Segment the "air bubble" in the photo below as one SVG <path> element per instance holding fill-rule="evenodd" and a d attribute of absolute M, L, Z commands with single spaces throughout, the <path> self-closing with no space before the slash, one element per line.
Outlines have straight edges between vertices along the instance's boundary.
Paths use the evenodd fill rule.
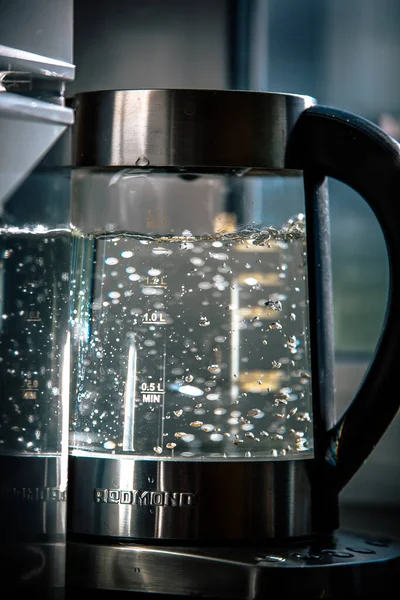
<path fill-rule="evenodd" d="M 273 300 L 269 299 L 264 303 L 266 307 L 267 307 L 273 310 L 274 311 L 282 311 L 282 305 L 280 301 L 278 300 Z"/>
<path fill-rule="evenodd" d="M 202 316 L 204 317 L 200 317 L 199 325 L 203 327 L 209 326 L 210 324 L 210 322 L 206 317 Z"/>
<path fill-rule="evenodd" d="M 306 371 L 300 373 L 301 378 L 307 379 L 310 380 L 311 378 L 311 373 L 310 373 Z"/>
<path fill-rule="evenodd" d="M 296 420 L 301 421 L 310 422 L 311 420 L 311 418 L 308 412 L 303 412 L 305 413 L 299 413 L 296 418 Z"/>
<path fill-rule="evenodd" d="M 214 253 L 210 252 L 209 254 L 211 258 L 213 258 L 217 260 L 227 260 L 229 259 L 229 255 L 224 253 Z"/>
<path fill-rule="evenodd" d="M 159 256 L 166 255 L 164 256 L 168 256 L 172 254 L 172 250 L 166 248 L 160 247 L 156 247 L 152 249 L 152 254 Z"/>
<path fill-rule="evenodd" d="M 199 257 L 192 257 L 190 260 L 191 263 L 196 266 L 203 266 L 205 263 L 205 261 Z"/>
<path fill-rule="evenodd" d="M 136 161 L 135 164 L 136 166 L 141 167 L 146 167 L 150 164 L 148 158 L 145 156 L 139 156 Z"/>
<path fill-rule="evenodd" d="M 271 440 L 278 441 L 283 440 L 283 436 L 279 434 L 271 434 L 270 437 Z"/>
<path fill-rule="evenodd" d="M 201 430 L 207 433 L 212 432 L 214 430 L 214 426 L 211 424 L 205 424 L 201 426 Z"/>
<path fill-rule="evenodd" d="M 224 435 L 219 433 L 212 433 L 210 436 L 210 440 L 214 442 L 219 442 L 223 440 L 224 439 Z"/>
<path fill-rule="evenodd" d="M 103 447 L 107 450 L 111 450 L 115 449 L 116 445 L 113 441 L 106 441 L 105 443 L 104 441 Z"/>
<path fill-rule="evenodd" d="M 110 265 L 114 265 L 118 264 L 119 260 L 117 258 L 113 257 L 109 257 L 104 260 L 105 264 Z"/>
<path fill-rule="evenodd" d="M 253 277 L 249 277 L 244 280 L 245 283 L 250 286 L 254 286 L 257 285 L 258 281 L 257 279 Z"/>
<path fill-rule="evenodd" d="M 250 409 L 247 414 L 247 417 L 256 417 L 262 412 L 261 410 L 257 408 L 252 408 L 254 409 Z"/>

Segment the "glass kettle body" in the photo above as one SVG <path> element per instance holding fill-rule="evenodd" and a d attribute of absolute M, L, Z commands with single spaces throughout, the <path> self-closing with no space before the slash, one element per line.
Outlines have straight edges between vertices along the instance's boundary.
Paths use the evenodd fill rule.
<path fill-rule="evenodd" d="M 77 167 L 73 176 L 73 257 L 71 302 L 72 354 L 69 519 L 70 534 L 146 540 L 249 541 L 288 539 L 330 532 L 337 527 L 337 494 L 373 446 L 363 448 L 353 427 L 348 435 L 345 427 L 358 407 L 356 398 L 345 421 L 335 424 L 333 383 L 332 307 L 330 274 L 328 201 L 324 176 L 332 173 L 317 164 L 318 148 L 313 127 L 306 123 L 307 136 L 302 131 L 303 117 L 318 119 L 317 130 L 324 130 L 323 117 L 310 97 L 260 93 L 158 90 L 86 93 L 77 100 Z M 338 450 L 355 439 L 343 460 Z M 393 410 L 374 435 L 379 437 L 392 416 Z M 335 175 L 345 181 L 346 169 Z"/>

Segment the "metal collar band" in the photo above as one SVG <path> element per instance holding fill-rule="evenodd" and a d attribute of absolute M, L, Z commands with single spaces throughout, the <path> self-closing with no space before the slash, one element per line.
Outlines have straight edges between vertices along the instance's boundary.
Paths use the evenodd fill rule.
<path fill-rule="evenodd" d="M 287 140 L 296 121 L 302 112 L 316 102 L 313 98 L 306 96 L 259 92 L 191 90 L 120 90 L 82 93 L 76 96 L 76 166 L 87 167 L 148 167 L 170 169 L 180 168 L 215 169 L 283 169 Z"/>

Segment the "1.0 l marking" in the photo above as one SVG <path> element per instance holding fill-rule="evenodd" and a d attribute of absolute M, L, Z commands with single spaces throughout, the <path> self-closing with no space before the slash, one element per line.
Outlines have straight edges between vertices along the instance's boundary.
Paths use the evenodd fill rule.
<path fill-rule="evenodd" d="M 145 324 L 166 324 L 166 313 L 161 311 L 152 311 L 154 312 L 149 312 L 144 314 L 142 318 L 142 323 Z"/>

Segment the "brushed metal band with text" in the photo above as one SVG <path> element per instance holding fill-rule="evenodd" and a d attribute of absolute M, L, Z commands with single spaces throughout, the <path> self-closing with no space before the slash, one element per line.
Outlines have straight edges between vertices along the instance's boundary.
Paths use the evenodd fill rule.
<path fill-rule="evenodd" d="M 195 501 L 195 494 L 174 492 L 143 490 L 145 491 L 134 490 L 102 489 L 96 488 L 94 491 L 94 500 L 96 503 L 121 504 L 131 504 L 137 506 L 170 506 L 174 507 L 193 506 Z"/>
<path fill-rule="evenodd" d="M 265 462 L 168 462 L 109 457 L 82 457 L 70 456 L 68 507 L 68 529 L 70 533 L 139 539 L 210 540 L 248 540 L 282 538 L 313 535 L 311 484 L 307 467 L 308 460 Z"/>
<path fill-rule="evenodd" d="M 0 454 L 0 513 L 2 517 L 2 542 L 6 539 L 16 541 L 22 539 L 27 542 L 34 543 L 41 541 L 65 540 L 66 530 L 67 479 L 64 470 L 67 465 L 61 455 L 44 456 L 40 455 L 10 455 Z"/>

